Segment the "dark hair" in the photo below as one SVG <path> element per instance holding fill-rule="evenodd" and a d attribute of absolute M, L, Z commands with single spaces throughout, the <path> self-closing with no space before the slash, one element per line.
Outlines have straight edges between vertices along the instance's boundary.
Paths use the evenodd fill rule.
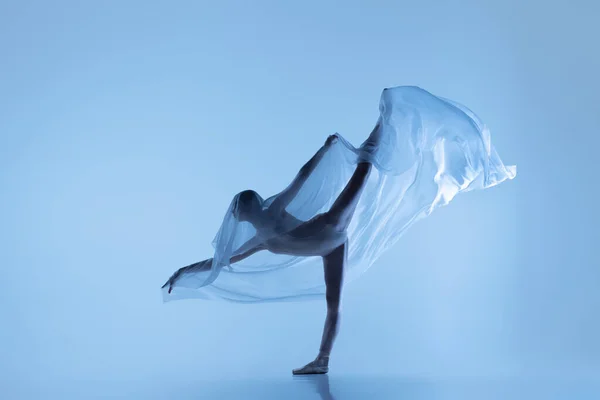
<path fill-rule="evenodd" d="M 261 198 L 258 193 L 252 190 L 246 190 L 241 192 L 237 196 L 237 200 L 235 209 L 234 214 L 239 218 L 243 218 L 250 213 L 257 209 L 261 207 Z"/>

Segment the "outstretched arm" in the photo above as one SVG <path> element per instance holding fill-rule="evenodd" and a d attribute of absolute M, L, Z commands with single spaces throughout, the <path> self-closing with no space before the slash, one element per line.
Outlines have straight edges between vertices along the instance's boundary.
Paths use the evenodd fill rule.
<path fill-rule="evenodd" d="M 162 287 L 165 288 L 168 284 L 169 288 L 168 293 L 172 292 L 174 282 L 183 274 L 193 272 L 207 271 L 211 269 L 213 262 L 213 257 L 184 267 L 183 267 L 176 271 Z M 264 245 L 259 242 L 255 239 L 251 239 L 239 248 L 236 255 L 230 258 L 230 264 L 236 263 L 244 259 L 249 257 L 257 252 L 265 249 Z"/>
<path fill-rule="evenodd" d="M 285 209 L 288 205 L 298 193 L 301 188 L 308 178 L 313 172 L 326 153 L 330 146 L 336 142 L 338 137 L 337 135 L 330 135 L 327 139 L 325 143 L 317 152 L 300 170 L 292 182 L 285 190 L 280 193 L 269 208 L 278 211 Z"/>
<path fill-rule="evenodd" d="M 256 253 L 265 249 L 264 245 L 261 241 L 256 238 L 252 238 L 242 245 L 236 252 L 234 256 L 230 258 L 230 264 L 233 264 L 243 260 L 243 259 L 247 258 Z"/>

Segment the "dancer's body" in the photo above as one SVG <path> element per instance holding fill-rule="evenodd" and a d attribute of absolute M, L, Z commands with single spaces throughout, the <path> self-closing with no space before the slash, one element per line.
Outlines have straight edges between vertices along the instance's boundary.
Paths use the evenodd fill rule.
<path fill-rule="evenodd" d="M 315 360 L 303 367 L 293 370 L 294 374 L 310 374 L 327 373 L 330 354 L 338 329 L 340 302 L 347 248 L 347 239 L 346 230 L 351 220 L 372 167 L 370 162 L 359 162 L 352 176 L 329 210 L 307 221 L 299 221 L 284 209 L 295 196 L 333 143 L 337 141 L 337 135 L 331 135 L 317 153 L 302 167 L 294 180 L 267 209 L 262 207 L 262 199 L 256 192 L 249 190 L 239 193 L 235 216 L 238 220 L 250 222 L 257 231 L 256 236 L 242 246 L 230 260 L 230 264 L 234 264 L 260 251 L 266 250 L 276 254 L 285 254 L 297 256 L 319 256 L 323 258 L 324 276 L 326 291 L 327 314 L 319 352 Z M 212 265 L 212 258 L 179 269 L 163 287 L 168 285 L 170 294 L 173 285 L 180 275 L 210 269 Z M 379 126 L 376 126 L 366 143 L 372 146 L 376 145 L 379 137 Z"/>
<path fill-rule="evenodd" d="M 516 166 L 505 166 L 490 142 L 489 132 L 481 120 L 471 111 L 458 103 L 442 99 L 418 87 L 398 87 L 383 90 L 380 101 L 380 115 L 375 128 L 359 149 L 337 135 L 330 136 L 323 147 L 303 166 L 294 180 L 284 191 L 264 201 L 256 192 L 247 190 L 235 196 L 216 236 L 214 257 L 180 269 L 164 284 L 163 299 L 194 298 L 187 289 L 203 298 L 249 302 L 309 298 L 326 295 L 327 313 L 319 354 L 314 361 L 293 372 L 297 374 L 328 373 L 328 360 L 338 328 L 341 289 L 344 277 L 349 280 L 364 272 L 383 251 L 388 248 L 416 221 L 430 214 L 438 207 L 448 204 L 457 193 L 492 187 L 516 175 Z M 267 251 L 280 256 L 256 257 L 255 269 L 239 262 L 261 251 Z M 321 267 L 317 257 L 322 257 L 325 285 L 321 284 Z M 313 174 L 328 177 L 321 181 L 314 179 L 306 180 Z M 353 173 L 347 183 L 338 178 Z M 327 153 L 327 163 L 317 167 Z M 328 211 L 319 213 L 327 204 L 332 204 Z M 334 152 L 332 146 L 337 140 L 341 142 Z M 360 200 L 360 213 L 355 212 Z"/>

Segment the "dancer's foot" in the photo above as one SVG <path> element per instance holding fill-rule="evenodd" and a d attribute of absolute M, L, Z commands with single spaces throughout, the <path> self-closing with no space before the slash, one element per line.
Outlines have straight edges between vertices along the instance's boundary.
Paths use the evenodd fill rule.
<path fill-rule="evenodd" d="M 336 143 L 339 139 L 339 137 L 337 133 L 336 134 L 330 135 L 328 137 L 325 143 L 325 146 L 330 146 Z"/>
<path fill-rule="evenodd" d="M 324 374 L 328 373 L 328 367 L 329 357 L 318 357 L 314 360 L 303 367 L 296 369 L 292 371 L 294 375 L 319 374 Z"/>

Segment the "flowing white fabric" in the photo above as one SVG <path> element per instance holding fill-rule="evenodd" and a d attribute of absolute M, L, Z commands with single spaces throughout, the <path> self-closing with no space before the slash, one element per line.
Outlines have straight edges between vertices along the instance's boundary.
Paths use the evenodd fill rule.
<path fill-rule="evenodd" d="M 329 149 L 286 210 L 301 222 L 327 211 L 347 183 L 360 160 L 368 160 L 374 165 L 347 231 L 348 249 L 344 275 L 344 282 L 352 281 L 366 271 L 386 249 L 393 245 L 414 222 L 431 214 L 436 208 L 448 204 L 458 193 L 491 187 L 516 176 L 516 166 L 505 166 L 491 144 L 489 130 L 474 113 L 461 104 L 435 96 L 419 87 L 404 87 L 386 88 L 381 94 L 378 123 L 381 135 L 378 143 L 365 142 L 361 147 L 355 148 L 342 137 Z M 240 262 L 229 265 L 230 258 L 244 250 L 240 247 L 255 236 L 256 230 L 250 223 L 239 221 L 233 216 L 239 196 L 235 196 L 227 212 L 213 243 L 215 256 L 205 262 L 210 264 L 210 270 L 182 274 L 173 284 L 173 291 L 169 293 L 163 288 L 163 301 L 193 298 L 214 299 L 242 302 L 291 301 L 321 298 L 325 292 L 322 257 L 298 257 L 261 251 Z M 278 195 L 264 201 L 263 207 L 269 207 Z M 296 226 L 285 226 L 290 230 Z"/>

